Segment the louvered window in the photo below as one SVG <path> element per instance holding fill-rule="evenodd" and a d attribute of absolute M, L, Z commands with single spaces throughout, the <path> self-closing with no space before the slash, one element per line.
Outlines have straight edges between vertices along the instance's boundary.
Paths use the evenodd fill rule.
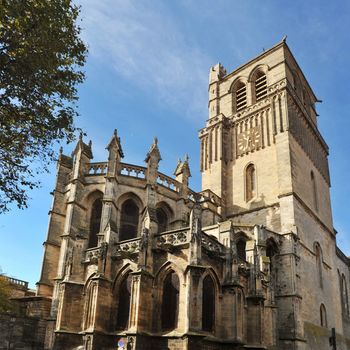
<path fill-rule="evenodd" d="M 237 87 L 236 92 L 236 111 L 238 111 L 244 109 L 247 105 L 247 99 L 246 86 L 243 84 L 241 84 Z"/>
<path fill-rule="evenodd" d="M 267 93 L 267 83 L 266 76 L 264 73 L 263 75 L 259 75 L 255 81 L 255 93 L 256 101 L 258 101 L 266 97 Z"/>

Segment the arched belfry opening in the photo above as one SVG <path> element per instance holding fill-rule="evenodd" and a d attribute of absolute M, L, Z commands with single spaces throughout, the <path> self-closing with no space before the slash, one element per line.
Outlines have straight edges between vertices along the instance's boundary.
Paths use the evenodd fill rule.
<path fill-rule="evenodd" d="M 131 239 L 137 237 L 139 221 L 139 208 L 135 201 L 132 198 L 128 199 L 122 204 L 121 211 L 120 227 L 119 238 L 120 241 Z"/>
<path fill-rule="evenodd" d="M 254 86 L 254 90 L 255 100 L 256 102 L 266 97 L 267 95 L 267 79 L 266 74 L 262 71 L 259 70 L 255 75 Z"/>
<path fill-rule="evenodd" d="M 100 230 L 101 219 L 102 211 L 102 202 L 101 198 L 97 198 L 93 203 L 91 208 L 90 225 L 89 239 L 88 246 L 89 248 L 96 247 L 98 244 L 98 234 Z"/>

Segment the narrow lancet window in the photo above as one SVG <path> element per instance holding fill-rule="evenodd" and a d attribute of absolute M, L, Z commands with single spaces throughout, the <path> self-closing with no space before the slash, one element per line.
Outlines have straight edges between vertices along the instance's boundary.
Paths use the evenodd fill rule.
<path fill-rule="evenodd" d="M 129 317 L 130 311 L 131 289 L 131 280 L 132 278 L 130 274 L 129 274 L 123 281 L 120 286 L 119 292 L 119 296 L 117 314 L 116 328 L 120 330 L 123 330 L 128 328 Z"/>
<path fill-rule="evenodd" d="M 120 241 L 134 238 L 137 236 L 139 219 L 139 209 L 133 199 L 127 199 L 123 204 L 121 210 L 120 238 L 119 236 Z"/>
<path fill-rule="evenodd" d="M 326 309 L 324 304 L 321 304 L 320 309 L 320 323 L 322 327 L 327 327 L 327 316 Z"/>
<path fill-rule="evenodd" d="M 164 232 L 167 230 L 168 224 L 168 218 L 166 213 L 162 208 L 158 208 L 156 212 L 157 219 L 158 223 L 158 233 Z"/>
<path fill-rule="evenodd" d="M 164 281 L 163 285 L 162 308 L 161 322 L 163 331 L 169 331 L 174 329 L 177 327 L 179 307 L 179 279 L 176 273 L 172 270 L 167 276 Z"/>
<path fill-rule="evenodd" d="M 246 195 L 246 200 L 247 202 L 251 200 L 255 197 L 256 193 L 256 173 L 254 164 L 249 164 L 246 169 L 245 179 Z"/>
<path fill-rule="evenodd" d="M 349 316 L 349 305 L 348 296 L 347 285 L 344 273 L 342 276 L 341 283 L 342 302 L 343 304 L 343 314 L 347 316 Z"/>
<path fill-rule="evenodd" d="M 101 219 L 102 211 L 102 203 L 101 199 L 96 199 L 93 203 L 91 212 L 90 225 L 90 229 L 89 242 L 88 246 L 89 248 L 96 247 L 98 244 L 98 234 L 100 230 Z"/>
<path fill-rule="evenodd" d="M 316 244 L 315 246 L 316 264 L 317 271 L 318 275 L 319 283 L 320 287 L 323 288 L 323 284 L 322 269 L 322 254 L 321 249 L 319 245 L 320 244 Z"/>
<path fill-rule="evenodd" d="M 212 278 L 208 275 L 203 279 L 202 302 L 202 330 L 210 332 L 214 332 L 215 316 L 215 293 L 214 284 Z"/>
<path fill-rule="evenodd" d="M 310 174 L 311 180 L 312 192 L 313 200 L 313 204 L 316 211 L 318 211 L 318 206 L 317 189 L 315 177 L 313 172 L 312 170 Z"/>

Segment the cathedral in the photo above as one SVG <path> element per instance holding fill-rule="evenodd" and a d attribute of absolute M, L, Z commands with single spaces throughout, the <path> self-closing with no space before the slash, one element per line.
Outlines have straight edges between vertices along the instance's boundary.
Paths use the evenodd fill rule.
<path fill-rule="evenodd" d="M 283 39 L 278 44 L 229 73 L 220 63 L 211 68 L 209 74 L 208 118 L 199 133 L 202 182 L 202 191 L 196 192 L 189 187 L 190 170 L 188 157 L 178 161 L 173 178 L 158 171 L 161 153 L 155 138 L 145 158 L 145 166 L 125 163 L 121 139 L 115 131 L 106 147 L 108 158 L 105 162 L 93 162 L 93 147 L 80 138 L 71 156 L 60 153 L 41 274 L 37 287 L 37 297 L 49 302 L 49 311 L 46 318 L 45 349 L 62 350 L 201 350 L 252 349 L 303 350 L 350 349 L 350 313 L 348 295 L 350 259 L 337 247 L 330 200 L 330 178 L 328 164 L 328 147 L 318 129 L 315 105 L 318 100 L 286 43 Z"/>

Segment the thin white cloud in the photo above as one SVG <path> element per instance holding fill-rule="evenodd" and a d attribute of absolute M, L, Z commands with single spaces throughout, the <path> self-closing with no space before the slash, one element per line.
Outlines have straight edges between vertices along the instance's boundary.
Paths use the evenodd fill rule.
<path fill-rule="evenodd" d="M 149 92 L 149 96 L 154 96 L 157 103 L 164 104 L 178 108 L 184 113 L 197 116 L 203 118 L 203 113 L 206 113 L 207 89 L 207 79 L 210 59 L 198 48 L 188 43 L 185 34 L 174 20 L 170 11 L 160 3 L 148 2 L 121 0 L 114 1 L 108 0 L 79 0 L 82 7 L 82 16 L 83 36 L 89 45 L 90 55 L 94 63 L 108 65 L 114 68 L 116 75 Z"/>

